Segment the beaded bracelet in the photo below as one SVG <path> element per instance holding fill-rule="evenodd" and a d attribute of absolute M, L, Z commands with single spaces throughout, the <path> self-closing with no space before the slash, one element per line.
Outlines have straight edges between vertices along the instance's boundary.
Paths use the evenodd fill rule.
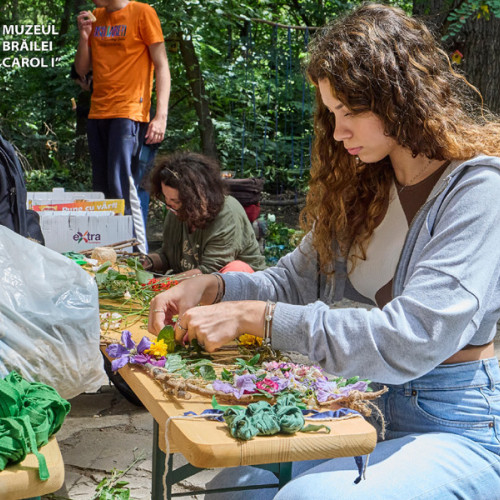
<path fill-rule="evenodd" d="M 271 332 L 272 322 L 274 311 L 277 304 L 269 300 L 266 302 L 266 306 L 264 316 L 265 321 L 264 330 L 264 337 L 263 342 L 268 345 L 272 344 L 271 343 Z"/>

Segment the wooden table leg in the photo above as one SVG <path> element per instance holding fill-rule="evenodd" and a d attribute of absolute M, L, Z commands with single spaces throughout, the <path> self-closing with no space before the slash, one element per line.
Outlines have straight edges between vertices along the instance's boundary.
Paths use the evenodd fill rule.
<path fill-rule="evenodd" d="M 163 500 L 164 496 L 163 477 L 165 470 L 166 455 L 159 447 L 159 427 L 157 422 L 153 418 L 153 440 L 152 463 L 152 500 Z M 171 484 L 169 485 L 167 479 L 167 499 L 170 500 L 171 496 Z M 169 458 L 169 470 L 171 465 L 171 461 L 172 453 Z"/>
<path fill-rule="evenodd" d="M 280 489 L 291 480 L 292 476 L 292 466 L 293 462 L 283 462 L 279 464 L 279 477 L 278 475 L 279 483 L 278 488 Z"/>

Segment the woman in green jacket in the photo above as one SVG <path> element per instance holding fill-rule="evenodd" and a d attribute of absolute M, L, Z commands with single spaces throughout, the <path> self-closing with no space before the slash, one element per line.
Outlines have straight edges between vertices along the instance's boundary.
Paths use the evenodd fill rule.
<path fill-rule="evenodd" d="M 178 152 L 160 160 L 152 172 L 150 182 L 150 189 L 152 196 L 163 201 L 168 210 L 164 225 L 163 242 L 161 250 L 149 254 L 144 260 L 145 268 L 158 273 L 182 273 L 186 276 L 203 273 L 238 271 L 251 272 L 265 268 L 265 260 L 261 252 L 252 226 L 241 204 L 231 196 L 226 195 L 218 163 L 214 160 L 203 155 L 191 152 Z"/>

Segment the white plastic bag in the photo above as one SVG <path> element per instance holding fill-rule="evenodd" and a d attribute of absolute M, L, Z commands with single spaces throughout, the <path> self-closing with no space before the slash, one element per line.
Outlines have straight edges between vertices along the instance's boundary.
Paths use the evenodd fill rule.
<path fill-rule="evenodd" d="M 99 348 L 100 333 L 98 295 L 97 287 L 94 278 L 65 256 L 29 240 L 0 225 L 0 378 L 15 370 L 27 380 L 45 383 L 55 388 L 63 398 L 71 398 L 83 392 L 97 391 L 104 377 L 103 361 Z"/>

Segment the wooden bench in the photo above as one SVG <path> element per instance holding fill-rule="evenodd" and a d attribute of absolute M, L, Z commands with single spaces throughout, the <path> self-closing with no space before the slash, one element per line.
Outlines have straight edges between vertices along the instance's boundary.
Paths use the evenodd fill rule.
<path fill-rule="evenodd" d="M 15 465 L 11 465 L 0 473 L 0 500 L 39 499 L 41 495 L 52 493 L 60 489 L 64 482 L 64 464 L 60 450 L 55 436 L 52 436 L 47 444 L 39 450 L 45 457 L 50 476 L 47 481 L 40 481 L 38 473 L 38 462 L 36 457 L 32 454 L 27 455 L 24 461 Z"/>

